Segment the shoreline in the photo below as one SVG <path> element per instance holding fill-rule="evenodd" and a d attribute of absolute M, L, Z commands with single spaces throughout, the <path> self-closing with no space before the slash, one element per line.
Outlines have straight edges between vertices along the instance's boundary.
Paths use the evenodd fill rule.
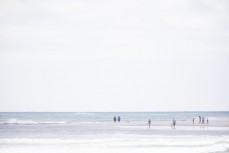
<path fill-rule="evenodd" d="M 106 122 L 80 122 L 70 123 L 72 122 L 66 123 L 8 123 L 0 124 L 2 126 L 6 125 L 15 126 L 34 126 L 38 125 L 51 126 L 65 126 L 63 125 L 72 126 L 91 126 L 100 127 L 98 126 L 104 127 L 123 126 L 148 126 L 147 121 L 124 121 L 126 120 L 119 122 L 112 122 L 114 121 Z M 222 120 L 212 120 L 208 123 L 203 123 L 205 124 L 199 123 L 194 123 L 193 125 L 192 121 L 177 120 L 176 123 L 176 127 L 182 126 L 193 127 L 229 127 L 229 119 L 226 119 Z M 162 121 L 156 120 L 158 121 L 151 120 L 151 126 L 171 126 L 172 121 Z"/>
<path fill-rule="evenodd" d="M 193 125 L 192 121 L 176 121 L 176 127 L 182 126 L 195 127 L 201 127 L 199 126 L 204 127 L 229 127 L 229 120 L 213 120 L 208 123 L 203 123 L 205 124 L 199 123 L 194 123 Z M 138 121 L 127 122 L 129 121 L 125 122 L 126 121 L 119 123 L 113 123 L 121 126 L 147 126 L 147 122 L 136 122 Z M 171 126 L 172 121 L 151 121 L 151 126 Z"/>

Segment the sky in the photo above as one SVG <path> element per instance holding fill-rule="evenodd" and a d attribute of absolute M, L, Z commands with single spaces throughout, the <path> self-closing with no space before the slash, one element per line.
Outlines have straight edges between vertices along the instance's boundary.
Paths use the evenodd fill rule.
<path fill-rule="evenodd" d="M 84 112 L 137 111 L 229 111 L 229 0 L 114 0 L 0 0 L 0 111 L 59 111 Z"/>

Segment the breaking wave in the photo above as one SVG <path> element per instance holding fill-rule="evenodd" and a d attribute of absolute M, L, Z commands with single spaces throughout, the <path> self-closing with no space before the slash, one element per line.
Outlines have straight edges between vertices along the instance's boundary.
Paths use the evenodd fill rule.
<path fill-rule="evenodd" d="M 13 118 L 7 120 L 6 121 L 0 122 L 0 124 L 22 124 L 24 125 L 29 124 L 27 125 L 32 124 L 65 124 L 68 122 L 64 121 L 40 121 L 26 120 L 21 120 Z"/>

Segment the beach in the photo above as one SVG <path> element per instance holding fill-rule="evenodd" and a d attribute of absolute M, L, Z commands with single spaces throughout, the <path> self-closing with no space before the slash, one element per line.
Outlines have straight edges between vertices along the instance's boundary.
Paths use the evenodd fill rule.
<path fill-rule="evenodd" d="M 110 117 L 118 113 L 100 113 L 94 114 L 90 113 L 86 114 L 68 113 L 36 113 L 38 114 L 21 113 L 5 114 L 1 113 L 0 122 L 0 153 L 34 153 L 39 152 L 46 153 L 83 153 L 96 152 L 103 153 L 108 152 L 135 153 L 154 152 L 158 153 L 169 152 L 204 153 L 227 153 L 229 149 L 229 138 L 228 113 L 220 114 L 220 117 L 216 117 L 215 119 L 209 120 L 209 124 L 199 124 L 198 119 L 194 125 L 191 120 L 180 118 L 182 120 L 176 120 L 177 124 L 175 128 L 171 127 L 171 121 L 163 118 L 166 115 L 171 115 L 171 113 L 163 113 L 158 117 L 158 113 L 145 113 L 141 114 L 135 113 L 122 113 L 121 122 L 113 122 L 113 118 Z M 147 117 L 145 121 L 140 119 L 144 117 L 143 115 L 152 117 L 151 127 L 149 128 L 147 124 Z M 74 118 L 78 118 L 78 121 L 69 122 Z M 128 120 L 127 120 L 126 116 L 134 116 Z M 186 113 L 180 114 L 180 116 L 188 115 Z M 104 118 L 109 118 L 111 120 L 104 120 Z M 84 122 L 79 119 L 84 118 Z M 157 118 L 153 119 L 154 114 Z M 137 118 L 138 115 L 142 117 Z M 161 117 L 163 120 L 159 120 Z"/>
<path fill-rule="evenodd" d="M 194 127 L 192 126 L 199 127 L 225 127 L 229 127 L 229 120 L 227 119 L 223 119 L 221 120 L 212 120 L 211 123 L 207 123 L 203 124 L 198 122 L 200 121 L 196 121 L 196 123 L 192 124 L 194 123 L 190 120 L 191 121 L 177 121 L 177 126 L 189 126 Z M 167 126 L 171 125 L 172 121 L 152 121 L 151 126 Z M 145 126 L 145 123 L 143 122 L 136 122 L 132 121 L 134 122 L 128 122 L 119 124 L 122 126 L 122 125 L 125 126 Z"/>
<path fill-rule="evenodd" d="M 0 0 L 0 144 L 0 153 L 229 153 L 229 0 L 85 0 Z"/>

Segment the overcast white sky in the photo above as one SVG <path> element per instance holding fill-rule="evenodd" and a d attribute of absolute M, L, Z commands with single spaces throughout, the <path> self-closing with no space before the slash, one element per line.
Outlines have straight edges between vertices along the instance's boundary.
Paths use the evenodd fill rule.
<path fill-rule="evenodd" d="M 172 111 L 229 110 L 229 0 L 223 0 L 90 0 L 0 0 L 0 111 L 136 111 Z"/>

